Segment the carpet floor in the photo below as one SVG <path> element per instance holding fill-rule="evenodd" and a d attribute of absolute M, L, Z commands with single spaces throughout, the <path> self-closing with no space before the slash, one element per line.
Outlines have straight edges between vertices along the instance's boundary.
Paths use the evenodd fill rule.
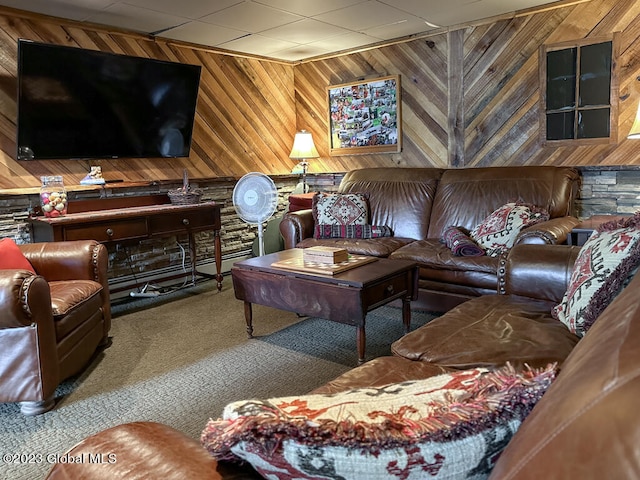
<path fill-rule="evenodd" d="M 16 404 L 0 404 L 0 453 L 5 454 L 22 454 L 36 463 L 8 463 L 0 458 L 0 479 L 43 479 L 50 467 L 51 457 L 63 453 L 86 436 L 121 423 L 146 420 L 165 423 L 197 439 L 208 418 L 217 418 L 226 404 L 234 400 L 303 394 L 354 367 L 357 362 L 355 331 L 353 327 L 315 318 L 302 318 L 293 313 L 254 305 L 254 339 L 246 339 L 243 304 L 234 297 L 230 279 L 226 277 L 222 292 L 217 292 L 214 282 L 208 281 L 157 299 L 136 300 L 113 306 L 112 345 L 98 355 L 83 373 L 61 384 L 56 393 L 57 405 L 51 412 L 33 417 L 24 417 Z M 367 359 L 390 354 L 390 344 L 402 336 L 402 317 L 400 308 L 384 306 L 367 315 Z M 412 330 L 428 322 L 435 316 L 425 312 L 412 312 Z"/>

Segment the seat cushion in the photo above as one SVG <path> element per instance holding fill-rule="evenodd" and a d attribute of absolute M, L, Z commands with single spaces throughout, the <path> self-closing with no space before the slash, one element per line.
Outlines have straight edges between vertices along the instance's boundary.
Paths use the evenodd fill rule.
<path fill-rule="evenodd" d="M 316 246 L 327 246 L 346 249 L 351 254 L 381 257 L 387 257 L 392 253 L 402 247 L 414 241 L 413 239 L 398 237 L 378 237 L 380 238 L 364 239 L 338 238 L 329 238 L 323 239 L 307 238 L 297 244 L 296 248 L 306 248 Z"/>
<path fill-rule="evenodd" d="M 75 328 L 101 309 L 102 305 L 102 299 L 100 294 L 102 290 L 102 286 L 97 282 L 90 280 L 75 280 L 71 281 L 55 281 L 49 282 L 53 315 L 56 328 L 56 336 L 59 341 Z"/>
<path fill-rule="evenodd" d="M 423 379 L 453 371 L 454 369 L 394 356 L 385 356 L 376 358 L 348 371 L 311 392 L 313 394 L 331 394 L 357 388 L 376 387 L 406 381 Z"/>
<path fill-rule="evenodd" d="M 500 366 L 509 362 L 518 367 L 524 366 L 541 367 L 554 362 L 561 364 L 579 341 L 579 337 L 569 331 L 566 326 L 551 316 L 551 304 L 547 302 L 505 295 L 488 295 L 470 300 L 459 305 L 442 316 L 406 335 L 392 344 L 392 353 L 405 358 L 433 363 L 448 367 L 462 369 L 480 366 Z"/>

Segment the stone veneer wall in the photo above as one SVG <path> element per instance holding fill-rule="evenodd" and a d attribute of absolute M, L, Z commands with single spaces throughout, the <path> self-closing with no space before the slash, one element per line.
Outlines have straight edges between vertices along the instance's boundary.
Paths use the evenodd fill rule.
<path fill-rule="evenodd" d="M 580 192 L 576 204 L 576 216 L 582 219 L 597 214 L 630 214 L 640 210 L 640 168 L 604 167 L 581 167 L 580 171 L 582 179 Z M 183 260 L 188 266 L 189 258 L 187 237 L 167 237 L 142 241 L 137 245 L 109 245 L 109 277 L 114 282 L 134 279 L 161 270 L 182 268 Z M 251 256 L 252 246 L 257 235 L 257 226 L 244 223 L 237 215 L 231 201 L 235 181 L 212 181 L 193 185 L 203 190 L 203 200 L 213 200 L 222 205 L 222 228 L 221 235 L 223 259 Z M 30 229 L 27 220 L 29 213 L 39 200 L 37 195 L 17 195 L 13 196 L 0 196 L 0 238 L 10 237 L 21 243 L 30 243 Z M 198 264 L 213 264 L 214 248 L 213 233 L 201 232 L 196 237 Z M 288 207 L 287 197 L 295 190 L 297 178 L 291 176 L 273 177 L 280 195 L 276 216 L 284 213 Z M 308 177 L 310 191 L 335 191 L 343 174 L 315 174 Z M 163 184 L 144 187 L 108 189 L 102 194 L 115 195 L 141 195 L 161 193 L 180 185 Z M 95 192 L 69 192 L 70 200 L 100 195 Z"/>
<path fill-rule="evenodd" d="M 576 216 L 582 219 L 601 214 L 632 214 L 640 210 L 640 168 L 635 167 L 581 167 L 580 169 L 582 183 L 576 205 L 577 209 Z"/>

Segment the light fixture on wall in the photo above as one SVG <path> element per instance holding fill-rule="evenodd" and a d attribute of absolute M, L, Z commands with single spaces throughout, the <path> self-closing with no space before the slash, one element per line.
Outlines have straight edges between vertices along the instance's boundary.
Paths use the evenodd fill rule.
<path fill-rule="evenodd" d="M 640 106 L 639 104 L 638 108 L 634 122 L 629 133 L 627 137 L 629 139 L 640 139 Z"/>
<path fill-rule="evenodd" d="M 318 158 L 319 156 L 318 152 L 314 144 L 311 133 L 304 130 L 296 133 L 294 139 L 293 146 L 289 157 L 293 159 L 299 159 L 300 161 L 298 165 L 302 168 L 302 189 L 303 193 L 307 193 L 308 187 L 307 189 L 306 176 L 309 164 L 307 159 L 314 158 Z"/>

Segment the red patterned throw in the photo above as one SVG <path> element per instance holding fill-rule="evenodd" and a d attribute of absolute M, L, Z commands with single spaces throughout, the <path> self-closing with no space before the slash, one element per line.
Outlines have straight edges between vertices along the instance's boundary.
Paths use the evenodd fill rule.
<path fill-rule="evenodd" d="M 201 436 L 202 445 L 217 459 L 248 461 L 263 477 L 286 480 L 339 478 L 347 480 L 405 479 L 486 478 L 498 457 L 521 423 L 555 378 L 556 364 L 543 369 L 516 371 L 509 365 L 496 371 L 480 368 L 435 376 L 427 379 L 347 391 L 331 395 L 312 395 L 234 402 L 225 407 L 222 418 L 208 422 Z"/>
<path fill-rule="evenodd" d="M 601 225 L 589 238 L 582 247 L 574 265 L 567 290 L 560 304 L 552 310 L 552 315 L 563 323 L 576 335 L 583 336 L 613 299 L 618 295 L 635 274 L 640 264 L 640 213 L 626 219 Z"/>
<path fill-rule="evenodd" d="M 451 226 L 446 228 L 441 237 L 441 242 L 446 244 L 455 256 L 481 256 L 485 255 L 484 250 L 467 234 L 465 230 L 460 227 Z"/>
<path fill-rule="evenodd" d="M 496 257 L 509 250 L 514 245 L 521 230 L 525 228 L 549 219 L 549 215 L 547 211 L 541 208 L 531 205 L 519 202 L 512 202 L 504 205 L 493 212 L 471 231 L 470 237 L 481 247 L 485 250 L 487 255 L 492 257 Z"/>

